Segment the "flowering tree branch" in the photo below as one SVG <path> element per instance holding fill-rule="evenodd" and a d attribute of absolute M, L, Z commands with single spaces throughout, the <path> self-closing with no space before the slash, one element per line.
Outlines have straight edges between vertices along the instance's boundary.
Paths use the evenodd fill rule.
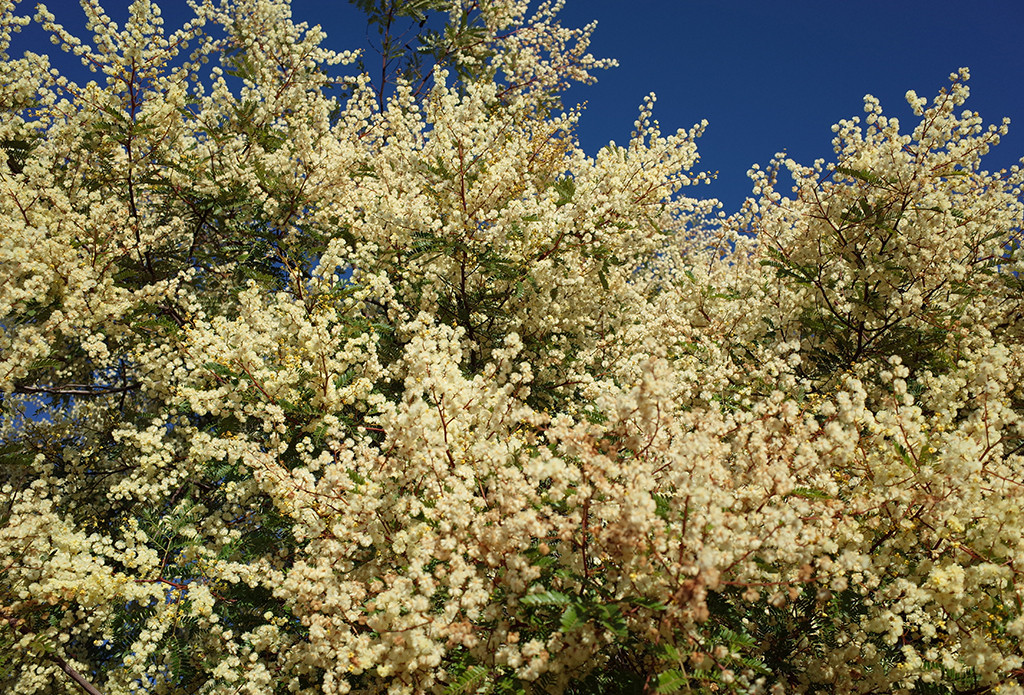
<path fill-rule="evenodd" d="M 86 679 L 59 655 L 55 653 L 52 653 L 47 656 L 53 661 L 73 680 L 79 685 L 79 687 L 89 695 L 102 695 L 101 691 L 98 689 Z"/>
<path fill-rule="evenodd" d="M 0 1 L 0 141 L 19 144 L 0 174 L 0 390 L 0 481 L 0 613 L 20 634 L 0 633 L 0 691 L 51 692 L 56 669 L 33 670 L 33 640 L 57 637 L 78 668 L 51 657 L 86 693 L 151 690 L 211 693 L 307 691 L 392 693 L 702 691 L 729 693 L 963 691 L 1000 686 L 1017 694 L 1024 655 L 1024 458 L 1024 340 L 1021 284 L 1024 170 L 988 173 L 980 159 L 1007 131 L 966 110 L 967 70 L 932 101 L 906 95 L 918 123 L 907 133 L 868 96 L 863 115 L 834 126 L 836 161 L 805 166 L 783 158 L 751 171 L 755 196 L 730 218 L 683 189 L 708 177 L 695 170 L 704 123 L 665 134 L 654 117 L 654 95 L 641 103 L 630 142 L 585 153 L 573 135 L 581 110 L 556 113 L 559 93 L 610 64 L 587 53 L 592 28 L 562 28 L 556 1 L 531 9 L 528 0 L 358 0 L 382 36 L 380 84 L 354 66 L 356 54 L 326 49 L 321 29 L 293 23 L 287 0 L 194 3 L 197 18 L 169 36 L 152 2 L 135 2 L 123 29 L 93 2 L 84 4 L 93 41 L 79 41 L 40 4 L 35 18 L 57 43 L 108 77 L 82 87 L 57 75 L 43 59 L 2 55 L 23 19 Z M 403 82 L 392 74 L 409 47 L 395 38 L 396 18 L 429 28 L 428 12 L 449 26 L 424 38 L 436 69 Z"/>
<path fill-rule="evenodd" d="M 133 383 L 118 387 L 108 386 L 95 386 L 84 384 L 70 384 L 59 386 L 33 386 L 19 385 L 14 388 L 15 393 L 30 394 L 65 395 L 85 397 L 101 396 L 124 393 L 136 390 L 140 387 L 140 383 Z"/>

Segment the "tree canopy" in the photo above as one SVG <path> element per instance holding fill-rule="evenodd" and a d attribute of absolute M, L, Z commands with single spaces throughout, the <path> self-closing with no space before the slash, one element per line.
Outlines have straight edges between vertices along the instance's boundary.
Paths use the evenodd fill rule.
<path fill-rule="evenodd" d="M 804 166 L 783 157 L 751 172 L 755 195 L 731 217 L 698 195 L 697 141 L 705 124 L 665 134 L 654 117 L 654 96 L 640 105 L 632 140 L 587 155 L 573 136 L 581 112 L 560 103 L 564 88 L 613 63 L 588 54 L 591 30 L 561 27 L 558 2 L 531 8 L 527 0 L 359 0 L 380 46 L 377 64 L 325 48 L 321 30 L 292 22 L 288 0 L 197 0 L 194 21 L 169 32 L 154 2 L 135 0 L 126 26 L 116 27 L 95 0 L 83 0 L 91 41 L 72 36 L 43 5 L 34 18 L 100 80 L 81 84 L 59 74 L 43 54 L 7 55 L 13 32 L 30 21 L 11 0 L 0 3 L 0 441 L 0 688 L 11 693 L 466 693 L 1024 693 L 1024 280 L 1021 275 L 1022 170 L 986 172 L 981 160 L 1008 126 L 987 126 L 969 109 L 966 68 L 932 101 L 907 93 L 916 121 L 908 132 L 867 96 L 864 115 L 835 125 L 835 161 Z M 396 21 L 413 23 L 417 45 L 394 40 Z"/>

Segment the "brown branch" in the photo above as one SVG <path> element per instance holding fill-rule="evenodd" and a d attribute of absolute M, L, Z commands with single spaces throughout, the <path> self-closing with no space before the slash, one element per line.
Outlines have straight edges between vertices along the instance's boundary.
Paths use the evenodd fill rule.
<path fill-rule="evenodd" d="M 95 687 L 61 657 L 55 653 L 47 655 L 54 662 L 89 695 L 102 695 L 101 691 Z"/>
<path fill-rule="evenodd" d="M 140 384 L 134 383 L 119 387 L 92 387 L 86 384 L 70 384 L 62 386 L 19 386 L 14 389 L 16 393 L 25 394 L 40 393 L 54 395 L 89 396 L 101 396 L 128 392 L 139 388 Z"/>

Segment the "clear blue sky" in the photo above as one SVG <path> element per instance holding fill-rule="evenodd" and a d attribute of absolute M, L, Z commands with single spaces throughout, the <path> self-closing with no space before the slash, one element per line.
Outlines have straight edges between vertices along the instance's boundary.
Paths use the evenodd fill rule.
<path fill-rule="evenodd" d="M 752 163 L 766 164 L 774 153 L 783 150 L 802 163 L 831 155 L 831 123 L 861 113 L 864 93 L 877 95 L 888 113 L 900 117 L 910 128 L 911 116 L 902 97 L 909 88 L 932 97 L 960 65 L 972 69 L 970 106 L 991 123 L 1008 115 L 1013 121 L 1010 134 L 988 160 L 988 168 L 1009 167 L 1024 155 L 1024 0 L 976 0 L 972 3 L 930 0 L 567 0 L 562 22 L 572 27 L 599 20 L 591 49 L 596 56 L 618 58 L 621 67 L 600 73 L 597 85 L 572 89 L 566 103 L 589 102 L 578 133 L 585 151 L 592 154 L 609 141 L 626 142 L 641 99 L 651 91 L 658 93 L 656 115 L 666 132 L 706 118 L 711 123 L 700 145 L 703 169 L 720 172 L 718 180 L 698 192 L 723 199 L 727 212 L 737 209 L 749 189 L 745 173 Z M 365 24 L 346 0 L 293 0 L 295 20 L 324 26 L 330 48 L 365 48 Z M 49 0 L 48 7 L 69 28 L 83 25 L 78 0 Z M 183 0 L 159 0 L 169 27 L 180 23 L 188 13 Z M 49 53 L 54 47 L 32 31 L 16 43 L 13 54 L 25 48 Z M 114 20 L 123 24 L 130 0 L 107 0 L 102 3 Z M 23 0 L 22 12 L 31 12 L 32 0 Z"/>

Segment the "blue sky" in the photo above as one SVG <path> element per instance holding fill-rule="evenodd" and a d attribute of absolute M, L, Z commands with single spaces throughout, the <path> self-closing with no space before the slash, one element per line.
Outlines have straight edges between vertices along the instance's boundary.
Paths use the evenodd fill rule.
<path fill-rule="evenodd" d="M 736 210 L 750 189 L 745 173 L 753 163 L 766 164 L 775 152 L 783 150 L 802 163 L 831 156 L 831 123 L 862 113 L 862 95 L 874 93 L 888 113 L 900 117 L 910 130 L 912 117 L 902 97 L 909 88 L 931 97 L 947 82 L 948 74 L 963 66 L 970 67 L 972 96 L 968 106 L 993 123 L 1008 115 L 1013 121 L 1010 134 L 987 161 L 988 168 L 1007 168 L 1024 156 L 1024 52 L 1019 48 L 1024 30 L 1023 0 L 980 0 L 970 3 L 941 0 L 857 0 L 567 0 L 562 22 L 571 27 L 599 21 L 591 49 L 596 56 L 618 58 L 621 67 L 599 73 L 597 85 L 572 89 L 566 103 L 589 102 L 578 132 L 583 148 L 592 155 L 610 140 L 626 142 L 642 97 L 653 91 L 659 95 L 655 114 L 666 131 L 689 126 L 705 117 L 711 123 L 700 143 L 703 169 L 719 172 L 717 181 L 692 193 L 722 198 L 727 212 Z M 330 48 L 364 48 L 366 35 L 361 15 L 344 0 L 293 0 L 294 19 L 324 26 Z M 81 26 L 83 16 L 77 0 L 48 0 L 47 5 L 68 28 Z M 160 3 L 169 26 L 182 22 L 188 13 L 183 0 L 166 0 Z M 50 52 L 54 47 L 30 31 L 13 48 Z M 123 24 L 130 0 L 100 0 L 114 20 Z M 30 11 L 32 0 L 23 0 L 23 11 Z"/>
<path fill-rule="evenodd" d="M 600 22 L 592 44 L 595 54 L 617 57 L 621 67 L 602 75 L 598 84 L 570 95 L 590 102 L 580 135 L 588 151 L 611 139 L 621 141 L 628 137 L 636 106 L 650 90 L 658 94 L 656 114 L 665 129 L 686 126 L 705 117 L 710 124 L 700 143 L 703 168 L 719 172 L 719 179 L 705 190 L 725 200 L 728 212 L 737 208 L 750 189 L 745 174 L 752 163 L 766 164 L 775 153 L 784 150 L 795 160 L 809 164 L 817 157 L 831 158 L 831 125 L 840 119 L 863 113 L 863 95 L 870 93 L 879 98 L 887 113 L 899 117 L 910 131 L 913 117 L 903 98 L 908 88 L 930 97 L 948 82 L 948 74 L 963 66 L 970 67 L 972 96 L 967 105 L 992 123 L 1011 117 L 1011 133 L 992 154 L 987 168 L 1009 167 L 1024 155 L 1024 3 L 1020 0 L 980 0 L 970 3 L 941 0 L 708 0 L 699 3 L 689 0 L 568 0 L 564 17 L 572 24 L 591 16 Z"/>

